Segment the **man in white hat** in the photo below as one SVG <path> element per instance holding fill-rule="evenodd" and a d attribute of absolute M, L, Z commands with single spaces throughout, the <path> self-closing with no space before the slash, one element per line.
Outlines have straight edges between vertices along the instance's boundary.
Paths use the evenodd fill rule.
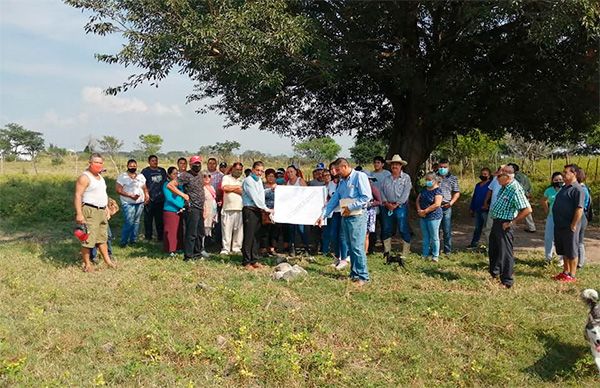
<path fill-rule="evenodd" d="M 408 202 L 412 184 L 410 176 L 401 169 L 408 163 L 397 154 L 395 154 L 392 159 L 387 161 L 391 169 L 391 175 L 384 179 L 381 185 L 381 195 L 383 204 L 382 225 L 382 236 L 384 248 L 384 257 L 388 263 L 392 246 L 392 242 L 391 238 L 394 230 L 394 220 L 396 221 L 399 232 L 404 242 L 401 256 L 406 257 L 410 252 L 410 246 L 411 236 L 408 221 Z"/>

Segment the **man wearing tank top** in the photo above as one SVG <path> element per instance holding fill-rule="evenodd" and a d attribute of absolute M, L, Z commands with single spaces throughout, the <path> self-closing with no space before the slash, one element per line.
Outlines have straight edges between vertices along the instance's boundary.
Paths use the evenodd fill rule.
<path fill-rule="evenodd" d="M 92 248 L 97 247 L 103 257 L 104 261 L 108 267 L 115 268 L 115 264 L 110 259 L 107 248 L 108 232 L 108 215 L 107 211 L 108 199 L 106 188 L 106 184 L 100 173 L 103 169 L 104 159 L 99 153 L 93 153 L 88 160 L 89 166 L 78 179 L 76 183 L 74 201 L 74 205 L 76 213 L 76 223 L 87 227 L 88 236 L 87 240 L 81 242 L 81 254 L 83 261 L 83 268 L 84 272 L 93 272 L 93 267 L 90 260 L 90 253 Z"/>

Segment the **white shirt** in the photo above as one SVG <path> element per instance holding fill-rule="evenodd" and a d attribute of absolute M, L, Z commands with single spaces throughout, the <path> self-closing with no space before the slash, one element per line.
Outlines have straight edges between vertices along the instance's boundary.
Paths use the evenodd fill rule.
<path fill-rule="evenodd" d="M 223 205 L 222 210 L 227 211 L 241 211 L 243 206 L 242 201 L 242 196 L 234 192 L 223 192 Z M 222 180 L 221 186 L 237 186 L 241 187 L 243 182 L 242 176 L 239 178 L 235 178 L 231 175 L 225 175 Z"/>
<path fill-rule="evenodd" d="M 494 177 L 492 181 L 488 187 L 488 190 L 492 191 L 492 195 L 491 197 L 489 209 L 491 209 L 493 204 L 494 204 L 502 187 L 500 183 L 498 182 L 497 177 Z"/>
<path fill-rule="evenodd" d="M 89 180 L 89 184 L 83 193 L 82 198 L 82 202 L 95 206 L 100 207 L 106 207 L 108 203 L 108 197 L 106 189 L 106 185 L 105 181 L 100 174 L 98 180 L 93 174 L 85 170 L 83 174 L 87 176 Z"/>
<path fill-rule="evenodd" d="M 132 179 L 127 172 L 126 172 L 119 175 L 116 182 L 122 186 L 124 191 L 129 194 L 134 195 L 138 194 L 139 196 L 137 200 L 127 197 L 121 195 L 120 198 L 122 203 L 127 203 L 132 204 L 143 203 L 145 199 L 144 191 L 143 188 L 146 183 L 146 179 L 143 175 L 138 173 L 135 178 Z"/>

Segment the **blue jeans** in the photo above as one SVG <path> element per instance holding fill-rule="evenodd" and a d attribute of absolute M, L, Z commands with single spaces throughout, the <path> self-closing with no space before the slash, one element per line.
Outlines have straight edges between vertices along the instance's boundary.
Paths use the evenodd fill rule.
<path fill-rule="evenodd" d="M 430 219 L 420 218 L 420 225 L 423 238 L 422 247 L 422 256 L 427 257 L 431 256 L 436 259 L 439 257 L 440 245 L 439 233 L 439 229 L 442 219 Z"/>
<path fill-rule="evenodd" d="M 476 211 L 475 214 L 475 231 L 474 229 L 472 240 L 470 244 L 471 247 L 476 247 L 480 241 L 482 230 L 485 225 L 488 214 L 488 211 Z"/>
<path fill-rule="evenodd" d="M 328 224 L 324 227 L 322 241 L 322 254 L 329 254 L 331 245 L 332 250 L 336 256 L 342 259 L 346 258 L 348 255 L 348 250 L 347 243 L 340 232 L 341 226 L 341 213 L 337 212 L 332 213 L 332 217 L 327 220 Z"/>
<path fill-rule="evenodd" d="M 290 239 L 289 242 L 291 245 L 295 245 L 296 239 L 296 231 L 298 231 L 305 248 L 309 248 L 308 238 L 308 234 L 305 225 L 297 225 L 291 224 L 289 225 L 290 229 L 289 231 L 290 235 Z"/>
<path fill-rule="evenodd" d="M 445 254 L 451 253 L 452 249 L 452 209 L 451 207 L 443 210 L 443 217 L 441 222 L 441 226 L 443 233 L 444 245 L 443 250 Z"/>
<path fill-rule="evenodd" d="M 122 227 L 122 232 L 120 244 L 123 245 L 136 242 L 138 234 L 140 224 L 140 220 L 144 207 L 143 203 L 133 204 L 122 202 L 121 205 L 121 210 L 123 214 L 124 218 L 124 223 Z"/>
<path fill-rule="evenodd" d="M 398 207 L 393 211 L 392 215 L 388 215 L 388 209 L 384 207 L 381 215 L 382 217 L 382 236 L 383 240 L 385 240 L 392 237 L 394 229 L 394 219 L 398 226 L 399 233 L 401 234 L 403 240 L 409 243 L 411 240 L 411 236 L 409 227 L 408 222 L 408 203 Z"/>
<path fill-rule="evenodd" d="M 108 226 L 107 229 L 107 233 L 108 237 L 107 242 L 107 247 L 109 256 L 112 257 L 112 239 L 113 237 L 112 232 L 110 226 Z M 98 251 L 97 245 L 91 250 L 90 255 L 90 259 L 95 259 L 97 255 Z"/>
<path fill-rule="evenodd" d="M 343 238 L 347 241 L 349 254 L 351 262 L 350 278 L 358 280 L 368 281 L 369 277 L 367 265 L 367 259 L 365 249 L 365 239 L 367 227 L 367 213 L 363 211 L 361 215 L 345 217 L 342 217 L 341 224 L 341 230 Z"/>
<path fill-rule="evenodd" d="M 552 215 L 548 215 L 546 221 L 544 235 L 544 239 L 545 261 L 551 261 L 552 257 L 554 238 L 554 224 Z"/>

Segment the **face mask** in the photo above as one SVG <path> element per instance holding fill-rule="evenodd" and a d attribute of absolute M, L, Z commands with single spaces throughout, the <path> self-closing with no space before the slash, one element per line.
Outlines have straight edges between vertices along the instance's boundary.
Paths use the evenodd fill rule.
<path fill-rule="evenodd" d="M 234 178 L 239 178 L 241 176 L 242 172 L 237 170 L 233 170 L 235 171 L 231 171 L 233 172 L 231 173 Z"/>
<path fill-rule="evenodd" d="M 102 172 L 103 168 L 103 166 L 98 164 L 91 164 L 88 170 L 94 174 L 99 174 Z"/>
<path fill-rule="evenodd" d="M 433 187 L 434 183 L 433 181 L 427 181 L 425 182 L 426 186 L 427 187 Z"/>
<path fill-rule="evenodd" d="M 285 179 L 283 178 L 277 178 L 276 181 L 277 184 L 280 185 L 284 185 L 285 183 Z"/>
<path fill-rule="evenodd" d="M 199 172 L 201 169 L 201 165 L 192 165 L 191 168 L 191 170 L 195 172 Z"/>
<path fill-rule="evenodd" d="M 447 175 L 449 171 L 448 172 L 448 168 L 439 168 L 438 171 L 439 174 L 443 176 Z"/>
<path fill-rule="evenodd" d="M 256 174 L 252 173 L 250 175 L 254 180 L 258 182 L 260 179 Z"/>
<path fill-rule="evenodd" d="M 553 182 L 553 186 L 556 188 L 560 188 L 564 186 L 564 182 Z"/>
<path fill-rule="evenodd" d="M 480 177 L 479 175 L 479 179 L 482 181 L 487 181 L 489 178 L 485 176 L 481 175 Z"/>
<path fill-rule="evenodd" d="M 137 171 L 137 168 L 128 168 L 127 172 L 128 170 L 128 172 L 133 174 L 134 173 Z"/>

